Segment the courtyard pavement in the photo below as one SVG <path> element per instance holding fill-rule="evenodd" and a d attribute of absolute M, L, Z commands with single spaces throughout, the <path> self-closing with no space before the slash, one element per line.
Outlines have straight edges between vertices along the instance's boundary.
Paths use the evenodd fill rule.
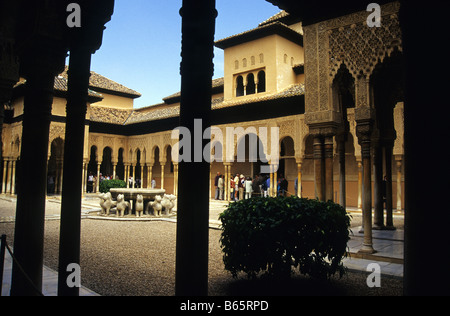
<path fill-rule="evenodd" d="M 377 252 L 371 255 L 360 255 L 358 252 L 362 245 L 364 235 L 360 231 L 361 227 L 352 227 L 351 239 L 348 244 L 350 256 L 344 260 L 344 264 L 349 270 L 367 272 L 367 268 L 371 263 L 376 263 L 380 266 L 382 275 L 397 278 L 403 278 L 403 263 L 404 231 L 399 229 L 394 231 L 384 230 L 373 230 L 373 247 Z M 15 210 L 14 206 L 16 201 L 15 197 L 4 195 L 0 195 L 0 223 L 10 223 L 15 221 Z M 84 196 L 82 206 L 82 218 L 88 218 L 94 220 L 105 220 L 105 217 L 100 217 L 96 214 L 100 209 L 97 196 L 92 194 Z M 43 292 L 44 296 L 57 296 L 57 272 L 47 267 L 44 267 L 43 274 Z M 228 202 L 210 200 L 210 229 L 220 229 L 219 215 L 226 209 Z M 60 220 L 60 206 L 61 202 L 60 197 L 47 197 L 46 220 Z M 0 296 L 9 296 L 11 282 L 12 260 L 7 250 L 6 252 L 2 292 Z M 80 290 L 80 296 L 99 296 L 96 293 L 86 288 L 82 287 Z M 347 210 L 354 216 L 361 216 L 361 212 L 355 209 Z M 157 219 L 176 222 L 176 217 L 166 219 Z M 111 220 L 137 220 L 135 219 L 121 219 L 111 218 Z M 403 215 L 396 215 L 401 219 Z"/>

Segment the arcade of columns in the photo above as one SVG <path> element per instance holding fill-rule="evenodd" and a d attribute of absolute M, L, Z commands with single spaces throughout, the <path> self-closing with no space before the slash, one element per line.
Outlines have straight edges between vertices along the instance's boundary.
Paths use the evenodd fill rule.
<path fill-rule="evenodd" d="M 396 87 L 382 86 L 382 81 L 387 77 L 382 77 L 383 69 L 389 67 L 391 58 L 399 63 L 401 49 L 401 33 L 398 15 L 400 6 L 398 2 L 382 5 L 382 27 L 368 27 L 366 23 L 367 19 L 367 12 L 360 12 L 304 27 L 306 92 L 306 121 L 309 126 L 311 134 L 315 135 L 314 142 L 316 189 L 321 200 L 332 199 L 333 187 L 332 159 L 333 155 L 333 137 L 340 139 L 348 129 L 342 86 L 346 87 L 353 97 L 355 109 L 356 135 L 361 148 L 362 180 L 362 205 L 364 221 L 364 227 L 372 227 L 372 157 L 374 160 L 375 226 L 382 226 L 383 209 L 382 202 L 382 177 L 383 147 L 386 167 L 387 184 L 386 192 L 391 203 L 387 203 L 388 227 L 392 227 L 392 169 L 391 165 L 393 148 L 396 137 L 394 122 L 394 106 L 402 97 L 400 91 L 392 91 Z M 365 237 L 361 253 L 374 253 L 371 229 L 364 229 Z M 402 78 L 396 71 L 399 64 L 394 64 L 391 76 L 395 78 L 397 85 L 401 84 Z M 347 83 L 343 78 L 346 74 L 348 78 Z"/>

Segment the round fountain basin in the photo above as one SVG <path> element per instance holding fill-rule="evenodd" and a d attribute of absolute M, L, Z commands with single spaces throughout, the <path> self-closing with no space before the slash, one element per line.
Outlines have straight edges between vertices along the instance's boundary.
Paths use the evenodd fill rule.
<path fill-rule="evenodd" d="M 130 188 L 114 188 L 110 190 L 113 199 L 116 200 L 118 195 L 123 194 L 126 201 L 133 200 L 134 202 L 137 198 L 137 195 L 142 195 L 145 201 L 154 201 L 157 195 L 164 196 L 164 195 L 166 191 L 163 189 L 150 189 Z"/>

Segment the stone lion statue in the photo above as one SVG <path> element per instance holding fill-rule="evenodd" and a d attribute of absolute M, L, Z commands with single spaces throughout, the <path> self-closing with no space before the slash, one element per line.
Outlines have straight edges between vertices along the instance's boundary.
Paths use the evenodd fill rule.
<path fill-rule="evenodd" d="M 164 195 L 164 197 L 161 203 L 164 208 L 164 214 L 166 215 L 170 215 L 175 205 L 176 196 L 172 195 Z"/>
<path fill-rule="evenodd" d="M 162 202 L 162 198 L 160 195 L 156 195 L 158 196 L 155 196 L 155 201 L 148 203 L 150 204 L 147 204 L 153 208 L 153 215 L 156 216 L 161 216 L 162 211 L 163 207 L 161 203 Z"/>
<path fill-rule="evenodd" d="M 119 194 L 117 198 L 117 217 L 124 217 L 126 211 L 129 210 L 130 210 L 130 203 L 126 201 L 124 201 L 124 196 L 123 194 Z"/>
<path fill-rule="evenodd" d="M 110 214 L 110 210 L 117 205 L 117 202 L 116 202 L 112 200 L 112 197 L 110 192 L 107 193 L 99 195 L 100 199 L 100 205 L 102 209 L 101 211 L 101 215 L 104 215 L 109 216 Z"/>
<path fill-rule="evenodd" d="M 143 195 L 138 194 L 137 196 L 136 203 L 136 217 L 142 217 L 144 210 L 144 200 Z"/>

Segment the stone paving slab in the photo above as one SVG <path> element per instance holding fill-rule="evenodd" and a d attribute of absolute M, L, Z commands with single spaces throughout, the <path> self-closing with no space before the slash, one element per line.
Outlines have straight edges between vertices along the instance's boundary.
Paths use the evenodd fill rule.
<path fill-rule="evenodd" d="M 57 296 L 58 278 L 58 273 L 55 271 L 45 266 L 44 265 L 43 272 L 43 277 L 42 294 L 45 296 Z M 1 296 L 10 296 L 11 285 L 12 269 L 12 259 L 8 251 L 6 251 L 4 268 L 3 281 Z M 80 296 L 101 296 L 88 288 L 82 286 L 80 289 Z"/>

